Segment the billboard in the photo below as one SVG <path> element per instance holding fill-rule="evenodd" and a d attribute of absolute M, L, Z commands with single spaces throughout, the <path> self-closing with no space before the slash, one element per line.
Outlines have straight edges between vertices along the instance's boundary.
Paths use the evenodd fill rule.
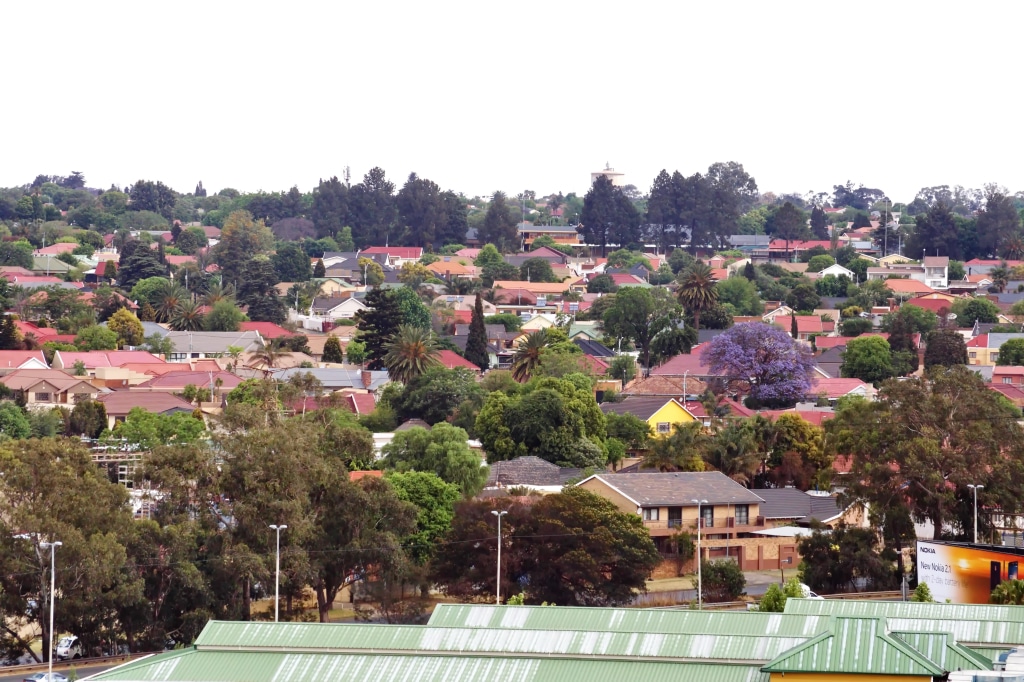
<path fill-rule="evenodd" d="M 1012 547 L 986 546 L 963 543 L 925 542 L 917 541 L 917 572 L 918 582 L 927 584 L 935 600 L 939 602 L 968 603 L 988 603 L 991 591 L 1003 581 L 1018 579 L 1019 565 L 1024 563 L 1024 552 Z"/>

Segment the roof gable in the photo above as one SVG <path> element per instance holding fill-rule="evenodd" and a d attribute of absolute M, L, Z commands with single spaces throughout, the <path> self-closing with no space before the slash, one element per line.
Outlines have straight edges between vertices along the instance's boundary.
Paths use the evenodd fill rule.
<path fill-rule="evenodd" d="M 759 504 L 763 502 L 762 498 L 720 472 L 677 472 L 673 473 L 599 474 L 590 477 L 578 485 L 595 478 L 640 506 L 694 506 L 692 499 L 706 499 L 709 504 Z"/>

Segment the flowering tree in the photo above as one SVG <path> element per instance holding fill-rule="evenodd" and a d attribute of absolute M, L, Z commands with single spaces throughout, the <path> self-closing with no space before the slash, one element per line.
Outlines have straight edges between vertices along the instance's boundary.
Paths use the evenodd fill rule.
<path fill-rule="evenodd" d="M 784 331 L 771 325 L 757 322 L 736 325 L 724 333 L 714 338 L 702 353 L 703 361 L 708 364 L 712 373 L 725 375 L 735 381 L 750 382 L 750 397 L 759 402 L 771 404 L 792 404 L 810 393 L 814 364 L 810 350 L 794 340 Z"/>

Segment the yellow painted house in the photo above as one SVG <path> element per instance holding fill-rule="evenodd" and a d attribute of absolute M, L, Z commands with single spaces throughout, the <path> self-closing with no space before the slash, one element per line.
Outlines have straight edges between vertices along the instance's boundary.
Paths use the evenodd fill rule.
<path fill-rule="evenodd" d="M 698 420 L 678 399 L 664 396 L 644 396 L 630 396 L 621 402 L 613 403 L 602 403 L 601 408 L 605 414 L 631 414 L 647 422 L 650 426 L 652 434 L 657 437 L 665 437 L 671 434 L 677 425 Z"/>

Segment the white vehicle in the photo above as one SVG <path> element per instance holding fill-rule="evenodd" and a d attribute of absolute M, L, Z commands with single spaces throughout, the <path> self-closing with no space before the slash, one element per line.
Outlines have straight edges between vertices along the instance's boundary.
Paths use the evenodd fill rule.
<path fill-rule="evenodd" d="M 77 637 L 73 636 L 63 636 L 58 642 L 56 649 L 56 657 L 61 660 L 78 659 L 83 656 L 82 647 L 81 643 Z"/>
<path fill-rule="evenodd" d="M 823 597 L 815 593 L 810 589 L 808 585 L 800 583 L 801 595 L 803 598 L 812 599 L 823 600 Z"/>

